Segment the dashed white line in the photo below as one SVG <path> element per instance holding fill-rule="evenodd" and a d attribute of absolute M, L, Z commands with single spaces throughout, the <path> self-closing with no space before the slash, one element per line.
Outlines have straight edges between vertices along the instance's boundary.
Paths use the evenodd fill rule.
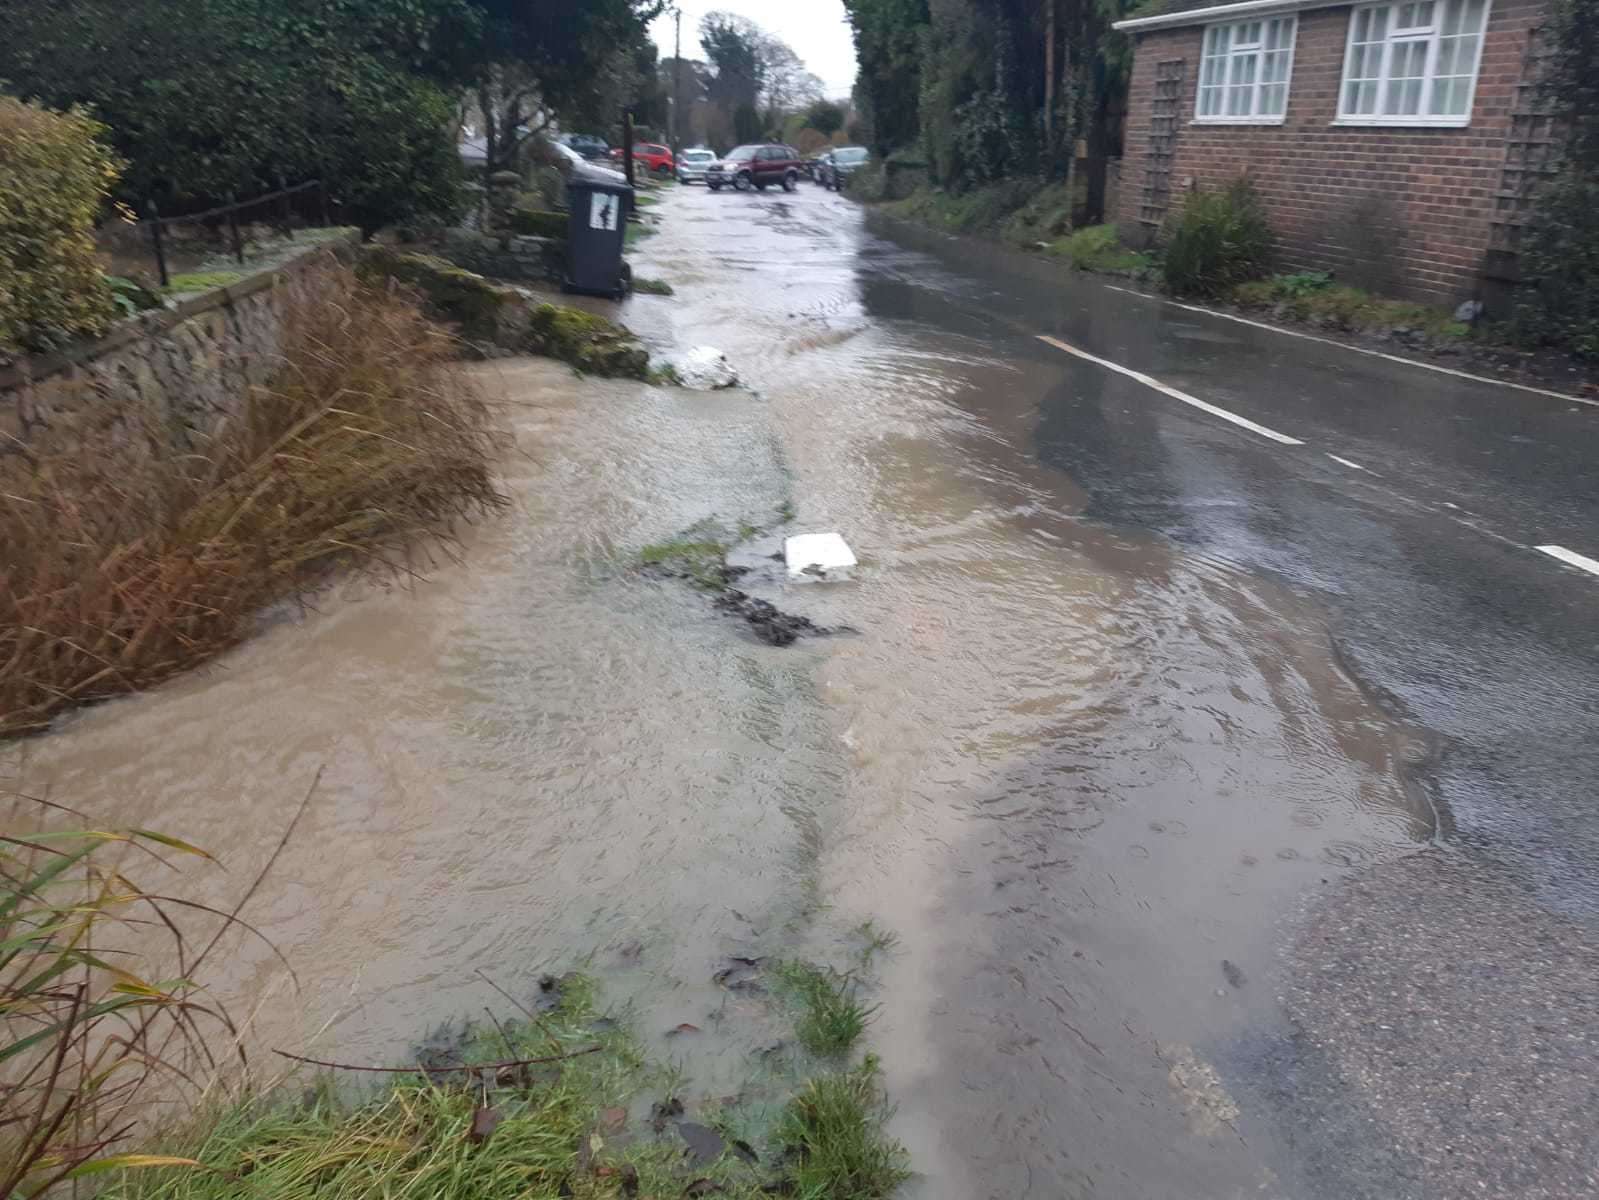
<path fill-rule="evenodd" d="M 1565 563 L 1599 577 L 1599 560 L 1582 555 L 1558 545 L 1549 544 L 1536 547 L 1538 550 Z"/>
<path fill-rule="evenodd" d="M 1048 335 L 1037 335 L 1040 340 L 1059 349 L 1135 380 L 1154 390 L 1276 442 L 1286 445 L 1304 445 L 1302 441 L 1276 431 L 1206 402 L 1161 382 L 1145 374 L 1092 354 Z"/>
<path fill-rule="evenodd" d="M 1368 468 L 1352 461 L 1331 453 L 1327 451 L 1327 457 L 1336 462 L 1357 471 L 1368 472 Z"/>
<path fill-rule="evenodd" d="M 1517 390 L 1573 403 L 1599 407 L 1599 401 L 1546 389 L 1480 375 L 1366 348 L 1200 306 L 1189 304 L 1110 284 L 1104 284 L 1109 290 L 1169 304 L 1184 310 L 1224 319 L 1263 330 L 1312 341 L 1396 363 L 1415 367 L 1459 378 Z"/>

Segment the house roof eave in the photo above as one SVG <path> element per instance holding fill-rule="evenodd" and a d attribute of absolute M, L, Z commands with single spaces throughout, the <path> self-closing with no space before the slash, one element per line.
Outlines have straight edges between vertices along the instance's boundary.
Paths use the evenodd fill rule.
<path fill-rule="evenodd" d="M 1241 0 L 1241 2 L 1226 3 L 1139 18 L 1132 18 L 1113 23 L 1113 28 L 1119 31 L 1136 33 L 1190 25 L 1205 24 L 1234 17 L 1250 17 L 1291 13 L 1316 8 L 1341 7 L 1351 5 L 1355 0 Z"/>

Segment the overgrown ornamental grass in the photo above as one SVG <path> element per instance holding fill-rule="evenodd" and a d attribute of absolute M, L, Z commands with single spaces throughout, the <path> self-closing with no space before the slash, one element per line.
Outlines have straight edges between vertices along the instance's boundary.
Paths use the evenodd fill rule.
<path fill-rule="evenodd" d="M 486 407 L 453 361 L 458 352 L 453 337 L 424 317 L 410 292 L 361 282 L 346 267 L 329 266 L 286 285 L 281 367 L 272 386 L 251 396 L 243 415 L 188 455 L 166 451 L 166 430 L 133 430 L 122 446 L 105 444 L 35 462 L 22 480 L 0 487 L 0 536 L 7 567 L 0 579 L 0 737 L 41 729 L 64 708 L 137 691 L 209 659 L 247 636 L 263 607 L 313 586 L 334 563 L 404 571 L 418 535 L 447 535 L 455 522 L 503 505 L 491 471 L 495 439 Z"/>
<path fill-rule="evenodd" d="M 235 1030 L 226 1013 L 191 982 L 238 914 L 224 915 L 218 933 L 201 945 L 182 934 L 202 905 L 144 890 L 136 880 L 151 862 L 204 855 L 202 850 L 148 831 L 36 831 L 38 811 L 60 806 L 16 796 L 0 815 L 0 999 L 0 1197 L 25 1196 L 117 1166 L 158 1160 L 120 1153 L 145 1113 L 151 1084 L 185 1085 L 225 1060 Z M 148 960 L 113 949 L 139 927 L 166 934 L 175 978 L 150 973 Z"/>

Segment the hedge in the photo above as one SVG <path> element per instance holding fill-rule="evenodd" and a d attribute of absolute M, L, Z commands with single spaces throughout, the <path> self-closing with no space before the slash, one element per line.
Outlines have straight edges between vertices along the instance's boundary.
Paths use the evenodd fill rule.
<path fill-rule="evenodd" d="M 117 162 L 99 140 L 105 128 L 81 112 L 56 113 L 0 95 L 0 356 L 58 348 L 74 338 L 102 334 L 116 312 L 114 300 L 95 255 L 94 224 L 118 175 Z"/>

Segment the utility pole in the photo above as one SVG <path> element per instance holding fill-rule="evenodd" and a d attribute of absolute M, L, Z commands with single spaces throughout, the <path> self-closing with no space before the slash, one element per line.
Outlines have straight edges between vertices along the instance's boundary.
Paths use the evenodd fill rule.
<path fill-rule="evenodd" d="M 1049 171 L 1052 175 L 1055 157 L 1054 134 L 1055 83 L 1056 75 L 1055 65 L 1056 43 L 1056 0 L 1045 0 L 1045 65 L 1043 125 L 1044 129 L 1045 159 Z"/>
<path fill-rule="evenodd" d="M 681 133 L 682 127 L 681 104 L 682 64 L 681 51 L 681 31 L 682 11 L 680 6 L 674 6 L 675 30 L 674 71 L 674 86 L 672 104 L 672 149 L 675 163 L 681 155 Z"/>

